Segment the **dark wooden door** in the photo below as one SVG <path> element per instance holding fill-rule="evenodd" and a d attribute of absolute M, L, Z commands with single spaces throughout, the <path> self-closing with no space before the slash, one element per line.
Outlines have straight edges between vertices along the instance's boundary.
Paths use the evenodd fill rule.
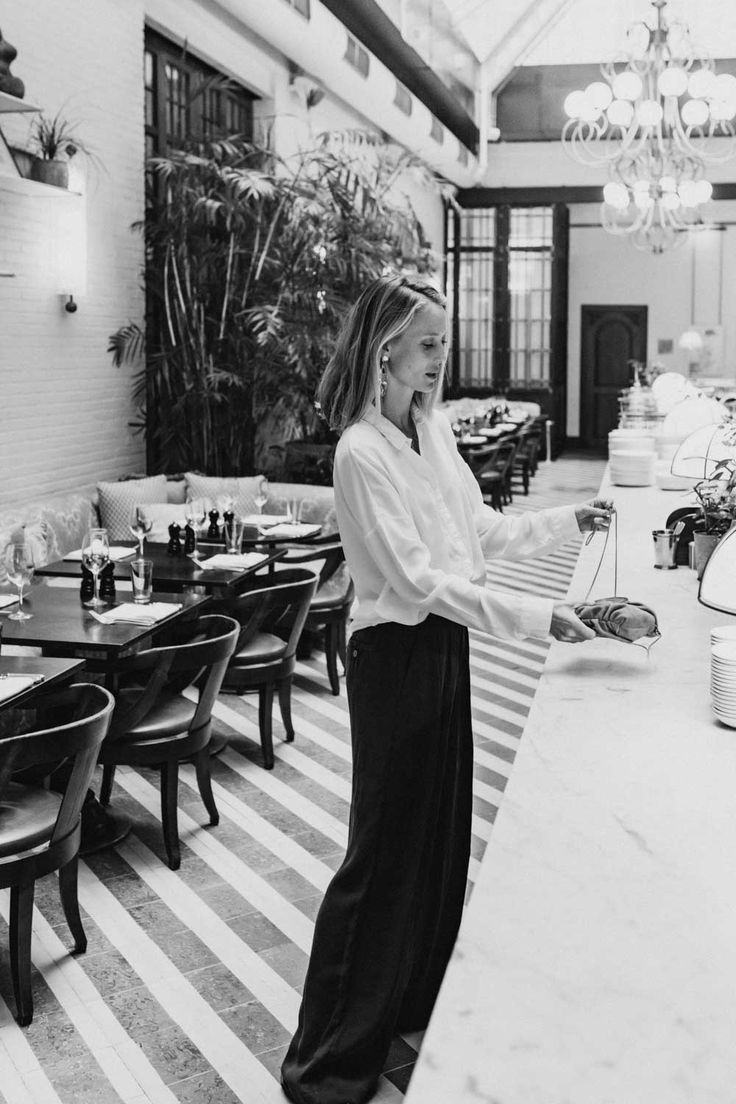
<path fill-rule="evenodd" d="M 606 450 L 608 432 L 618 425 L 619 406 L 618 401 L 619 393 L 633 382 L 629 360 L 646 361 L 647 343 L 647 307 L 643 305 L 630 306 L 610 305 L 583 305 L 581 309 L 581 418 L 580 433 L 581 443 L 588 448 Z"/>

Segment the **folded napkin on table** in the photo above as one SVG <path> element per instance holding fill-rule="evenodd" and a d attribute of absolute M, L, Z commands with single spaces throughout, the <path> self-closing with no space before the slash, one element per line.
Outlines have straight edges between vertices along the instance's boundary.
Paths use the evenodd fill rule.
<path fill-rule="evenodd" d="M 19 675 L 5 675 L 0 677 L 0 701 L 6 700 L 20 693 L 35 684 L 43 681 L 44 676 L 40 675 Z"/>
<path fill-rule="evenodd" d="M 321 525 L 317 524 L 302 524 L 282 523 L 269 528 L 263 535 L 268 538 L 294 539 L 319 533 L 321 529 Z"/>
<path fill-rule="evenodd" d="M 18 595 L 0 594 L 0 609 L 18 602 Z"/>
<path fill-rule="evenodd" d="M 124 546 L 110 545 L 109 550 L 110 560 L 115 561 L 123 560 L 137 553 L 137 549 Z M 82 561 L 82 548 L 68 553 L 63 557 L 65 561 Z"/>
<path fill-rule="evenodd" d="M 251 514 L 239 518 L 243 523 L 250 526 L 267 525 L 277 524 L 283 522 L 287 522 L 291 519 L 289 514 Z"/>
<path fill-rule="evenodd" d="M 100 620 L 111 624 L 121 622 L 148 624 L 153 624 L 167 617 L 181 608 L 181 603 L 152 602 L 147 604 L 125 603 L 97 615 Z"/>
<path fill-rule="evenodd" d="M 207 559 L 198 562 L 198 566 L 203 569 L 236 570 L 246 569 L 263 562 L 267 557 L 262 553 L 219 553 Z"/>

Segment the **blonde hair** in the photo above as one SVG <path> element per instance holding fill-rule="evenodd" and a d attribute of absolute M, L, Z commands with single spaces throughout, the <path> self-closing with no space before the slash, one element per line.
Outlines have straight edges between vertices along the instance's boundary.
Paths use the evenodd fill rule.
<path fill-rule="evenodd" d="M 379 388 L 381 350 L 408 327 L 417 311 L 429 302 L 445 308 L 445 298 L 433 285 L 418 277 L 381 276 L 366 288 L 348 313 L 337 340 L 334 352 L 323 374 L 317 390 L 317 398 L 321 411 L 331 428 L 339 432 L 361 418 L 371 402 L 380 410 Z M 442 372 L 432 393 L 415 395 L 415 400 L 426 412 L 433 406 L 442 384 Z"/>

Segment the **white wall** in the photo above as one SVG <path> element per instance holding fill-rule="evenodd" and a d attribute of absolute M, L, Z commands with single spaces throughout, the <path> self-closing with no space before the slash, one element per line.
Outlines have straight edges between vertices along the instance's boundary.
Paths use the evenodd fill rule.
<path fill-rule="evenodd" d="M 52 115 L 59 111 L 78 124 L 79 136 L 94 150 L 101 167 L 86 164 L 85 201 L 70 201 L 63 195 L 41 198 L 0 191 L 0 271 L 15 271 L 15 277 L 0 279 L 0 503 L 17 501 L 141 469 L 144 453 L 142 439 L 133 437 L 127 423 L 132 413 L 130 371 L 114 369 L 106 351 L 108 335 L 129 319 L 142 317 L 140 282 L 142 243 L 128 228 L 143 212 L 143 147 L 142 12 L 136 0 L 77 0 L 71 5 L 47 0 L 2 5 L 0 24 L 4 35 L 19 51 L 11 71 L 26 83 L 26 98 Z M 87 278 L 76 315 L 64 312 L 58 290 L 55 254 L 83 208 L 83 233 L 74 235 Z M 30 116 L 2 115 L 0 125 L 8 140 L 22 145 Z"/>

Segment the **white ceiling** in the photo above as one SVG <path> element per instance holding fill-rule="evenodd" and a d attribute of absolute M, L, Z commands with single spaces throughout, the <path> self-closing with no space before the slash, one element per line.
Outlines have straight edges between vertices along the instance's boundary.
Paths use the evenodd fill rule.
<path fill-rule="evenodd" d="M 626 30 L 636 20 L 656 21 L 656 13 L 649 0 L 384 0 L 384 6 L 397 16 L 405 39 L 438 70 L 451 71 L 472 87 L 479 87 L 481 69 L 485 88 L 496 89 L 516 66 L 598 62 L 612 58 L 623 49 Z M 736 0 L 670 0 L 664 12 L 669 22 L 681 21 L 689 25 L 698 51 L 714 57 L 736 57 Z"/>

